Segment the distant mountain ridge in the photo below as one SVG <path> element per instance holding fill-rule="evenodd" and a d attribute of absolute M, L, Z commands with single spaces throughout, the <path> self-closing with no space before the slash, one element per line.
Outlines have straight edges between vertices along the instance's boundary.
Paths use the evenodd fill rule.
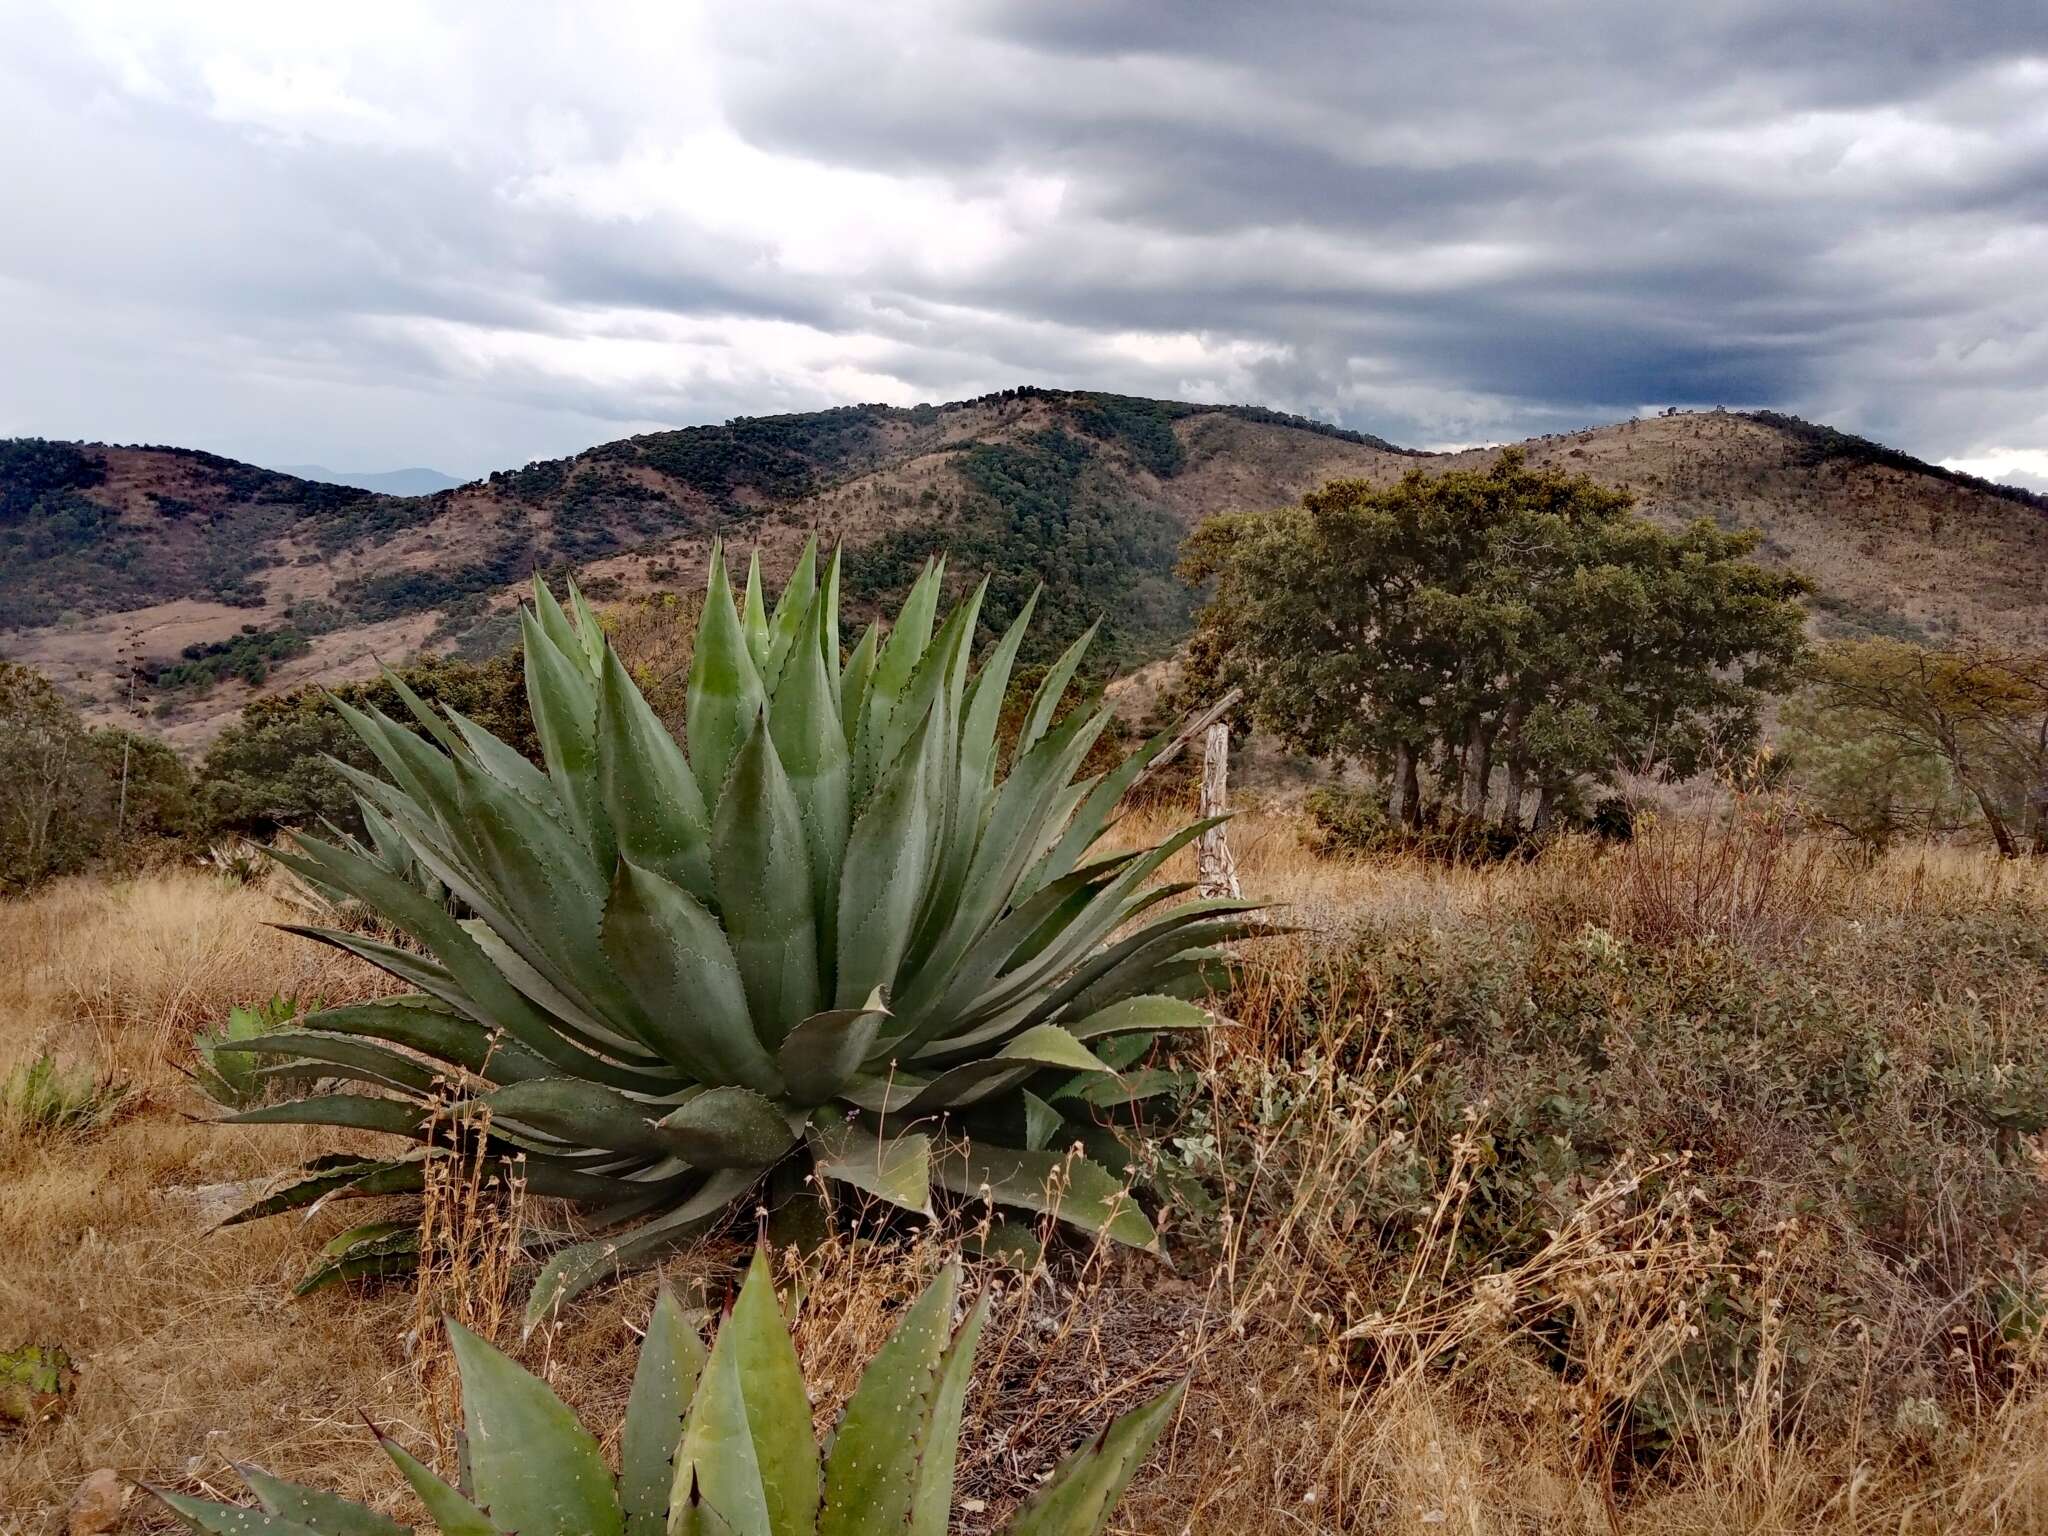
<path fill-rule="evenodd" d="M 337 471 L 315 464 L 274 466 L 278 471 L 301 479 L 345 486 L 395 496 L 418 496 L 455 488 L 465 482 L 427 466 L 377 472 Z"/>
<path fill-rule="evenodd" d="M 849 613 L 860 617 L 901 592 L 928 553 L 950 549 L 954 581 L 990 576 L 985 618 L 1000 623 L 1043 581 L 1035 639 L 1048 654 L 1100 617 L 1100 653 L 1125 664 L 1166 653 L 1186 631 L 1195 599 L 1172 574 L 1179 542 L 1203 515 L 1284 505 L 1331 478 L 1391 479 L 1489 461 L 1495 448 L 1432 455 L 1275 411 L 1027 387 L 938 407 L 854 406 L 640 435 L 419 496 L 400 496 L 282 473 L 187 449 L 0 441 L 0 655 L 36 664 L 94 713 L 112 715 L 131 657 L 164 683 L 149 705 L 172 740 L 201 742 L 253 692 L 358 675 L 423 648 L 482 654 L 516 639 L 516 593 L 533 571 L 571 570 L 599 602 L 697 584 L 713 537 L 760 549 L 775 581 L 809 531 L 846 545 Z M 1521 444 L 1533 463 L 1581 472 L 1634 493 L 1647 516 L 1671 525 L 1702 516 L 1763 530 L 1762 558 L 1799 567 L 1817 580 L 1817 623 L 1828 632 L 1997 637 L 2048 645 L 2048 496 L 1983 482 L 1796 418 L 1714 411 L 1637 419 Z"/>

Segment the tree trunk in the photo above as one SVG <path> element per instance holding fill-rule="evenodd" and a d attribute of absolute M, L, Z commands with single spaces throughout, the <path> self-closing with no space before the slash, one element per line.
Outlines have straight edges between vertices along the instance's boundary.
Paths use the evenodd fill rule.
<path fill-rule="evenodd" d="M 1521 808 L 1525 792 L 1526 764 L 1520 755 L 1510 757 L 1507 764 L 1502 824 L 1508 831 L 1519 831 L 1521 822 Z"/>
<path fill-rule="evenodd" d="M 1462 806 L 1466 815 L 1475 819 L 1484 820 L 1489 796 L 1494 735 L 1482 717 L 1475 716 L 1468 726 L 1463 765 Z"/>
<path fill-rule="evenodd" d="M 1405 767 L 1403 777 L 1403 795 L 1406 807 L 1406 824 L 1412 828 L 1419 828 L 1423 821 L 1423 811 L 1419 781 L 1417 755 L 1412 748 L 1404 748 Z"/>
<path fill-rule="evenodd" d="M 1555 785 L 1546 781 L 1540 787 L 1532 832 L 1540 837 L 1548 831 L 1553 817 L 1557 790 Z"/>
<path fill-rule="evenodd" d="M 2018 857 L 2019 850 L 2011 829 L 1987 793 L 1981 788 L 1972 788 L 1990 828 L 2000 857 L 2009 859 Z"/>
<path fill-rule="evenodd" d="M 1227 844 L 1224 827 L 1219 824 L 1199 836 L 1195 849 L 1200 895 L 1205 898 L 1238 898 L 1241 892 L 1234 859 Z M 1199 815 L 1202 820 L 1221 815 L 1227 812 L 1227 777 L 1229 727 L 1219 720 L 1208 727 L 1205 738 L 1204 761 L 1199 800 Z"/>
<path fill-rule="evenodd" d="M 1406 824 L 1409 812 L 1409 788 L 1413 775 L 1413 753 L 1406 743 L 1400 743 L 1395 746 L 1394 761 L 1389 778 L 1387 812 L 1389 822 L 1397 826 Z"/>

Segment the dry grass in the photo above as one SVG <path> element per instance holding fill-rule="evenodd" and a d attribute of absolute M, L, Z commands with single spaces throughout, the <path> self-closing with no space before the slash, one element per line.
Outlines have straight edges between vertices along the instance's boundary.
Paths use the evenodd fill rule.
<path fill-rule="evenodd" d="M 1000 1287 L 962 1447 L 963 1530 L 984 1531 L 1084 1434 L 1185 1370 L 1194 1380 L 1182 1416 L 1118 1517 L 1121 1532 L 1288 1536 L 1311 1532 L 2048 1532 L 2048 1406 L 2035 1357 L 1964 1340 L 1933 1375 L 1920 1363 L 1945 1348 L 1930 1288 L 1823 1223 L 1780 1214 L 1793 1190 L 1754 1190 L 1755 1223 L 1722 1212 L 1712 1141 L 1637 1145 L 1559 1191 L 1547 1234 L 1486 1260 L 1504 1126 L 1490 1098 L 1443 1111 L 1432 1085 L 1466 1045 L 1453 1029 L 1429 1036 L 1399 974 L 1345 948 L 1349 933 L 1387 928 L 1450 945 L 1528 929 L 1585 947 L 1596 976 L 1611 944 L 1652 958 L 1732 950 L 1896 990 L 1902 1037 L 1990 1041 L 2015 1058 L 2043 1042 L 2039 978 L 2001 983 L 1903 951 L 1897 974 L 1846 970 L 1862 951 L 1962 914 L 2048 914 L 2048 872 L 1950 849 L 1910 849 L 1860 871 L 1799 840 L 1723 846 L 1778 831 L 1672 829 L 1626 853 L 1570 844 L 1531 864 L 1477 870 L 1314 859 L 1286 815 L 1252 812 L 1231 829 L 1246 890 L 1285 902 L 1310 931 L 1266 941 L 1230 1009 L 1244 1021 L 1207 1062 L 1204 1114 L 1175 1152 L 1209 1172 L 1220 1209 L 1175 1217 L 1176 1270 L 1117 1252 L 1070 1255 L 1028 1277 L 977 1264 L 972 1283 Z M 207 1232 L 204 1186 L 253 1177 L 342 1139 L 311 1130 L 206 1128 L 180 1075 L 193 1029 L 276 989 L 340 1000 L 386 989 L 368 969 L 262 926 L 284 914 L 269 894 L 172 873 L 122 886 L 69 885 L 0 912 L 0 1070 L 42 1049 L 136 1081 L 142 1107 L 95 1138 L 0 1142 L 0 1343 L 61 1342 L 83 1365 L 74 1409 L 51 1427 L 0 1442 L 0 1531 L 56 1532 L 68 1492 L 97 1465 L 224 1491 L 231 1457 L 404 1508 L 357 1415 L 425 1450 L 449 1411 L 429 1368 L 407 1352 L 423 1304 L 399 1288 L 286 1298 L 340 1213 Z M 849 1228 L 787 1280 L 822 1427 L 906 1302 L 955 1249 L 953 1232 L 878 1246 Z M 616 1430 L 654 1280 L 643 1275 L 579 1305 L 520 1351 L 616 1447 Z M 507 1290 L 504 1235 L 517 1226 L 449 1163 L 433 1308 L 466 1306 L 489 1328 Z M 1687 1367 L 1704 1309 L 1736 1300 L 1760 1321 L 1740 1362 L 1713 1384 L 1730 1409 L 1677 1424 L 1661 1460 L 1642 1455 L 1640 1407 Z M 1819 1339 L 1803 1331 L 1814 1293 L 1857 1267 L 1891 1309 Z M 1928 1251 L 1963 1252 L 1972 1208 L 1954 1171 L 1931 1170 Z M 678 1290 L 715 1307 L 744 1249 L 729 1237 L 670 1266 Z M 2006 1173 L 2048 1182 L 2048 1147 L 2019 1137 Z M 1686 1107 L 1682 1085 L 1645 1109 L 1647 1126 Z M 1607 1010 L 1630 1021 L 1642 1005 L 1615 982 Z M 1975 1297 L 1960 1257 L 1948 1291 Z"/>

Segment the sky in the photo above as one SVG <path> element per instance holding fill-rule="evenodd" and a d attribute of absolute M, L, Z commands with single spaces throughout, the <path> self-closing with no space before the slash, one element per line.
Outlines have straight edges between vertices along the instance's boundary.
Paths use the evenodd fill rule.
<path fill-rule="evenodd" d="M 1025 383 L 1276 406 L 1426 447 L 1501 441 L 1677 406 L 1772 406 L 1978 472 L 2048 488 L 2048 7 L 2039 0 L 1724 0 L 1679 7 L 1620 0 L 1389 0 L 1373 3 L 1066 0 L 560 4 L 275 0 L 0 0 L 0 434 L 182 444 L 260 462 L 479 474 L 645 430 L 853 402 L 938 403 Z"/>

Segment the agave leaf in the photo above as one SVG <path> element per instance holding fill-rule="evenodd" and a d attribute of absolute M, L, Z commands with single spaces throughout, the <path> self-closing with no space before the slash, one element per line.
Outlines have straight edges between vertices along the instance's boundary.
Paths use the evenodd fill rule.
<path fill-rule="evenodd" d="M 807 613 L 817 593 L 817 537 L 814 533 L 808 537 L 789 580 L 782 590 L 767 621 L 768 639 L 763 673 L 771 698 L 780 692 L 782 674 L 788 659 L 804 630 Z"/>
<path fill-rule="evenodd" d="M 840 713 L 850 752 L 857 748 L 865 714 L 867 694 L 871 681 L 879 643 L 879 625 L 870 623 L 848 658 L 840 679 Z M 865 788 L 864 783 L 855 782 L 856 798 Z"/>
<path fill-rule="evenodd" d="M 773 676 L 767 670 L 769 643 L 768 620 L 763 597 L 760 554 L 757 547 L 750 556 L 742 609 L 741 624 L 749 652 L 757 669 L 766 677 Z"/>
<path fill-rule="evenodd" d="M 308 1014 L 304 1022 L 309 1029 L 390 1040 L 498 1084 L 551 1074 L 553 1069 L 529 1051 L 473 1022 L 426 994 L 387 998 Z"/>
<path fill-rule="evenodd" d="M 883 1137 L 878 1129 L 840 1118 L 810 1127 L 808 1132 L 818 1175 L 846 1184 L 906 1210 L 930 1217 L 931 1139 L 920 1132 Z"/>
<path fill-rule="evenodd" d="M 939 1074 L 911 1101 L 907 1111 L 914 1114 L 974 1104 L 1009 1086 L 1015 1086 L 1043 1069 L 1060 1068 L 1076 1071 L 1099 1071 L 1107 1069 L 1098 1057 L 1066 1031 L 1056 1026 L 1044 1025 L 1024 1031 L 993 1054 L 964 1062 Z"/>
<path fill-rule="evenodd" d="M 343 1035 L 309 1031 L 277 1031 L 265 1035 L 215 1041 L 211 1047 L 215 1054 L 293 1057 L 345 1069 L 360 1081 L 366 1081 L 419 1097 L 433 1093 L 438 1075 L 414 1058 L 389 1049 Z"/>
<path fill-rule="evenodd" d="M 328 1492 L 275 1478 L 258 1467 L 235 1462 L 236 1471 L 251 1488 L 268 1514 L 316 1529 L 323 1536 L 412 1536 L 409 1529 L 368 1508 Z"/>
<path fill-rule="evenodd" d="M 674 1474 L 672 1464 L 684 1419 L 707 1355 L 695 1328 L 665 1285 L 659 1290 L 637 1363 L 622 1432 L 620 1488 L 626 1536 L 664 1536 Z"/>
<path fill-rule="evenodd" d="M 874 783 L 891 759 L 881 751 L 898 705 L 929 643 L 940 597 L 944 563 L 939 557 L 929 560 L 912 587 L 877 656 L 865 690 L 857 740 L 857 782 L 861 787 Z M 898 730 L 894 737 L 899 742 L 908 737 L 909 730 Z"/>
<path fill-rule="evenodd" d="M 1078 1039 L 1087 1040 L 1122 1033 L 1204 1029 L 1213 1028 L 1217 1021 L 1208 1011 L 1181 999 L 1156 995 L 1140 995 L 1112 1004 L 1078 1019 L 1065 1022 L 1065 1028 Z"/>
<path fill-rule="evenodd" d="M 639 998 L 650 1040 L 675 1067 L 702 1082 L 743 1084 L 771 1094 L 781 1089 L 774 1065 L 753 1029 L 742 975 L 719 923 L 680 886 L 622 859 L 604 919 L 603 946 L 620 979 Z"/>
<path fill-rule="evenodd" d="M 542 754 L 562 809 L 579 842 L 594 851 L 599 868 L 610 866 L 613 846 L 610 828 L 600 799 L 597 772 L 597 701 L 595 685 L 573 634 L 564 648 L 529 616 L 522 613 L 522 631 L 529 703 Z M 536 597 L 560 615 L 544 585 L 536 583 Z"/>
<path fill-rule="evenodd" d="M 1022 887 L 1027 892 L 1069 873 L 1107 828 L 1110 818 L 1134 782 L 1175 739 L 1177 730 L 1171 726 L 1152 737 L 1137 751 L 1099 779 L 1074 814 L 1057 845 L 1028 876 Z"/>
<path fill-rule="evenodd" d="M 790 1334 L 778 1306 L 766 1256 L 758 1250 L 740 1294 L 716 1339 L 697 1391 L 677 1457 L 678 1481 L 671 1502 L 679 1505 L 691 1495 L 683 1477 L 694 1476 L 704 1499 L 722 1514 L 737 1536 L 810 1536 L 815 1531 L 820 1492 L 820 1470 L 810 1424 L 810 1408 Z"/>
<path fill-rule="evenodd" d="M 584 660 L 593 679 L 599 674 L 607 644 L 601 625 L 577 585 L 572 575 L 565 575 L 565 588 L 568 594 L 570 611 L 575 623 L 576 637 L 581 643 Z"/>
<path fill-rule="evenodd" d="M 1056 1215 L 1061 1220 L 1091 1232 L 1101 1232 L 1126 1245 L 1157 1252 L 1158 1236 L 1127 1190 L 1112 1174 L 1091 1160 L 1048 1152 L 1006 1148 L 976 1142 L 950 1149 L 933 1166 L 934 1179 L 943 1187 L 962 1196 L 991 1198 L 995 1203 Z"/>
<path fill-rule="evenodd" d="M 378 1444 L 406 1478 L 442 1536 L 508 1536 L 466 1497 L 448 1484 L 391 1439 L 378 1432 Z"/>
<path fill-rule="evenodd" d="M 710 900 L 712 887 L 708 852 L 709 820 L 701 792 L 684 754 L 648 704 L 609 645 L 601 661 L 599 774 L 602 796 L 621 857 L 663 876 L 701 900 Z"/>
<path fill-rule="evenodd" d="M 690 764 L 708 806 L 714 807 L 722 794 L 726 776 L 764 702 L 765 690 L 734 607 L 721 544 L 713 543 L 707 593 L 695 642 L 687 689 L 686 726 Z"/>
<path fill-rule="evenodd" d="M 641 1156 L 660 1156 L 667 1147 L 653 1126 L 654 1108 L 594 1083 L 572 1078 L 546 1078 L 511 1084 L 484 1096 L 478 1101 L 490 1109 L 495 1121 L 499 1116 L 579 1147 L 596 1147 Z"/>
<path fill-rule="evenodd" d="M 1113 1108 L 1140 1102 L 1155 1097 L 1186 1094 L 1200 1079 L 1192 1072 L 1158 1068 L 1149 1068 L 1073 1085 L 1059 1097 L 1073 1096 L 1096 1108 Z"/>
<path fill-rule="evenodd" d="M 510 790 L 540 808 L 560 813 L 560 803 L 552 782 L 522 754 L 493 734 L 451 707 L 447 712 L 476 765 Z"/>
<path fill-rule="evenodd" d="M 690 1099 L 656 1123 L 652 1132 L 666 1151 L 694 1168 L 762 1171 L 779 1159 L 797 1140 L 786 1116 L 767 1098 L 744 1087 L 729 1085 L 710 1089 Z"/>
<path fill-rule="evenodd" d="M 329 1154 L 314 1158 L 273 1191 L 221 1220 L 220 1226 L 229 1226 L 309 1205 L 328 1196 L 346 1194 L 375 1195 L 412 1192 L 423 1185 L 422 1152 L 413 1152 L 400 1159 L 386 1160 L 360 1158 L 350 1154 Z"/>
<path fill-rule="evenodd" d="M 490 1512 L 493 1521 L 522 1536 L 621 1536 L 623 1520 L 611 1475 L 596 1442 L 545 1384 L 451 1318 L 446 1325 L 460 1373 L 470 1472 L 477 1502 Z"/>
<path fill-rule="evenodd" d="M 871 1360 L 844 1410 L 825 1462 L 823 1503 L 817 1536 L 898 1536 L 911 1526 L 917 1503 L 919 1466 L 939 1386 L 941 1364 L 949 1344 L 960 1273 L 957 1263 L 948 1265 L 904 1313 L 890 1337 Z"/>
<path fill-rule="evenodd" d="M 817 933 L 808 845 L 801 810 L 779 758 L 765 715 L 757 720 L 733 767 L 712 824 L 712 865 L 722 922 L 745 985 L 753 1026 L 763 1046 L 773 1052 L 794 1023 L 817 1010 L 820 999 Z"/>
<path fill-rule="evenodd" d="M 821 649 L 829 674 L 836 679 L 840 671 L 840 631 L 839 626 L 841 551 L 835 546 L 819 588 L 821 614 L 819 637 Z"/>
<path fill-rule="evenodd" d="M 799 641 L 786 660 L 768 720 L 775 750 L 788 779 L 803 829 L 811 876 L 818 959 L 822 971 L 829 972 L 836 959 L 837 898 L 850 818 L 851 764 L 840 719 L 837 685 L 823 653 L 824 594 L 819 594 L 800 617 Z M 830 995 L 830 975 L 821 975 L 821 995 Z"/>
<path fill-rule="evenodd" d="M 1048 671 L 1035 695 L 1020 732 L 1014 755 L 1020 758 L 1028 754 L 1051 727 L 1060 702 L 1100 628 L 1099 620 L 1076 639 Z"/>
<path fill-rule="evenodd" d="M 678 1466 L 678 1482 L 687 1472 L 690 1491 L 673 1507 L 667 1536 L 732 1536 L 732 1528 L 724 1519 L 702 1496 L 695 1465 Z"/>
<path fill-rule="evenodd" d="M 1068 1460 L 1048 1485 L 1037 1494 L 1006 1527 L 1005 1536 L 1097 1536 L 1132 1477 L 1172 1417 L 1186 1389 L 1183 1383 L 1112 1424 L 1089 1446 Z"/>
<path fill-rule="evenodd" d="M 854 825 L 846 853 L 838 899 L 837 1007 L 850 1007 L 893 982 L 922 902 L 930 863 L 931 813 L 924 739 L 937 716 L 928 713 L 918 735 L 903 751 Z"/>
<path fill-rule="evenodd" d="M 291 1124 L 340 1126 L 420 1138 L 427 1113 L 420 1105 L 390 1098 L 349 1094 L 324 1094 L 255 1107 L 223 1118 L 218 1124 Z"/>
<path fill-rule="evenodd" d="M 142 1484 L 144 1488 L 183 1519 L 191 1529 L 206 1536 L 321 1536 L 310 1527 L 290 1519 L 257 1510 L 177 1493 L 151 1484 Z"/>
<path fill-rule="evenodd" d="M 791 1101 L 804 1106 L 822 1104 L 836 1096 L 847 1081 L 859 1071 L 888 1012 L 885 993 L 878 986 L 861 1007 L 826 1011 L 814 1014 L 798 1023 L 783 1041 L 777 1053 L 777 1065 Z"/>
<path fill-rule="evenodd" d="M 937 1387 L 921 1432 L 913 1507 L 906 1536 L 944 1536 L 948 1527 L 956 1469 L 960 1423 L 978 1342 L 990 1311 L 990 1295 L 984 1291 L 947 1347 L 940 1365 Z"/>
<path fill-rule="evenodd" d="M 560 1307 L 592 1285 L 683 1244 L 710 1226 L 729 1204 L 753 1184 L 759 1175 L 744 1171 L 718 1171 L 709 1176 L 695 1193 L 679 1206 L 630 1231 L 602 1239 L 571 1245 L 552 1256 L 536 1281 L 525 1311 L 523 1329 L 527 1335 Z"/>
<path fill-rule="evenodd" d="M 383 1276 L 409 1272 L 417 1267 L 420 1237 L 416 1222 L 384 1222 L 364 1225 L 341 1233 L 321 1249 L 321 1261 L 294 1288 L 293 1295 L 299 1298 L 340 1280 Z"/>
<path fill-rule="evenodd" d="M 1025 1090 L 1020 1096 L 1022 1103 L 1026 1129 L 1026 1149 L 1036 1151 L 1050 1147 L 1064 1122 L 1063 1114 L 1037 1095 Z"/>

